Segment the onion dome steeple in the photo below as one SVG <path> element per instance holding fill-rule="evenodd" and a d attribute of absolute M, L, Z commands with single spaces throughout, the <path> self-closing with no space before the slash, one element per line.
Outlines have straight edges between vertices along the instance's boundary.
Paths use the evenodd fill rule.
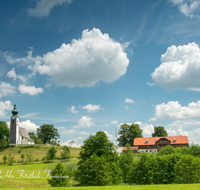
<path fill-rule="evenodd" d="M 13 110 L 12 111 L 13 116 L 11 117 L 19 117 L 17 116 L 18 112 L 18 111 L 16 107 L 16 101 L 15 101 Z"/>

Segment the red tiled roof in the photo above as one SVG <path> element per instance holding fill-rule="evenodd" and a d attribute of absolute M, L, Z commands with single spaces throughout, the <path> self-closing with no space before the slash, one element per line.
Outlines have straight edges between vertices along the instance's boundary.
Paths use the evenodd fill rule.
<path fill-rule="evenodd" d="M 189 143 L 188 140 L 187 136 L 170 136 L 168 137 L 151 137 L 139 138 L 135 138 L 134 141 L 134 146 L 143 145 L 154 145 L 156 142 L 157 141 L 162 138 L 164 138 L 172 142 L 169 144 L 187 144 Z M 175 139 L 176 139 L 176 142 L 172 141 Z M 147 139 L 148 141 L 148 143 L 144 143 L 146 142 Z"/>
<path fill-rule="evenodd" d="M 138 150 L 138 147 L 131 147 L 132 150 Z M 122 147 L 122 151 L 126 151 L 127 149 L 127 147 Z"/>

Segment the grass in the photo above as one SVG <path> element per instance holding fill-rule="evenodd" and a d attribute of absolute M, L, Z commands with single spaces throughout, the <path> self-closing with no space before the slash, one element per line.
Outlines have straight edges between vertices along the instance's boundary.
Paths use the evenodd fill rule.
<path fill-rule="evenodd" d="M 43 157 L 46 156 L 46 152 L 49 150 L 50 146 L 38 146 L 36 147 L 31 147 L 29 148 L 25 147 L 26 148 L 19 147 L 11 147 L 4 149 L 0 150 L 0 164 L 3 164 L 3 157 L 5 153 L 8 156 L 10 153 L 12 157 L 13 155 L 14 157 L 14 159 L 16 163 L 21 163 L 21 154 L 25 153 L 24 154 L 26 155 L 30 150 L 33 156 L 34 160 L 39 161 L 41 162 Z M 79 148 L 70 147 L 70 154 L 72 158 L 77 158 L 81 149 Z M 55 146 L 55 147 L 57 150 L 56 156 L 60 157 L 60 153 L 62 152 L 62 146 Z"/>
<path fill-rule="evenodd" d="M 34 190 L 38 189 L 47 190 L 66 190 L 64 189 L 73 190 L 199 190 L 200 188 L 200 184 L 175 184 L 171 185 L 143 185 L 125 186 L 120 186 L 122 185 L 116 186 L 106 186 L 88 187 L 51 187 L 46 187 L 34 188 L 30 186 L 31 187 L 25 188 L 10 188 L 8 189 L 23 190 Z M 7 188 L 3 188 L 1 189 L 5 189 Z"/>

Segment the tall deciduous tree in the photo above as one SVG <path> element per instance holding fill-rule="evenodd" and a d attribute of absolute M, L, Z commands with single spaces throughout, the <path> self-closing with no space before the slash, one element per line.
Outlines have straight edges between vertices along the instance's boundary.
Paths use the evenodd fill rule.
<path fill-rule="evenodd" d="M 0 121 L 0 139 L 4 139 L 5 138 L 8 142 L 9 140 L 9 136 L 10 132 L 6 122 L 2 121 Z"/>
<path fill-rule="evenodd" d="M 35 133 L 33 132 L 28 132 L 29 137 L 35 141 L 35 144 L 37 144 L 37 138 Z"/>
<path fill-rule="evenodd" d="M 38 128 L 37 131 L 37 135 L 40 140 L 41 138 L 41 140 L 44 144 L 48 142 L 49 144 L 52 139 L 54 139 L 55 140 L 59 138 L 60 136 L 56 128 L 53 127 L 55 126 L 48 124 L 44 124 Z"/>
<path fill-rule="evenodd" d="M 120 129 L 118 133 L 120 136 L 117 140 L 119 143 L 119 147 L 124 147 L 128 142 L 132 147 L 133 145 L 134 139 L 136 138 L 140 138 L 144 137 L 142 135 L 143 130 L 139 128 L 139 126 L 140 125 L 136 124 L 129 125 L 125 123 L 126 124 L 121 125 Z"/>
<path fill-rule="evenodd" d="M 168 136 L 167 132 L 164 127 L 160 126 L 156 127 L 155 125 L 154 128 L 154 133 L 152 133 L 152 137 L 161 137 Z"/>

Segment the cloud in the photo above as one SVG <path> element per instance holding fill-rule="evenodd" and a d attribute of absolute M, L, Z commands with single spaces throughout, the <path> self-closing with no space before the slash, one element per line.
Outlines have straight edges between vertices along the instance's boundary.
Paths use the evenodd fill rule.
<path fill-rule="evenodd" d="M 13 107 L 12 106 L 10 101 L 8 100 L 4 102 L 2 101 L 0 101 L 0 117 L 3 117 L 7 115 L 5 114 L 7 114 L 5 110 L 12 110 Z"/>
<path fill-rule="evenodd" d="M 69 108 L 69 111 L 73 113 L 78 113 L 80 111 L 76 110 L 75 111 L 75 106 L 71 106 L 71 108 Z"/>
<path fill-rule="evenodd" d="M 63 43 L 61 47 L 52 52 L 47 53 L 42 57 L 38 56 L 34 58 L 34 64 L 29 65 L 28 69 L 30 69 L 34 72 L 38 72 L 42 75 L 46 75 L 50 77 L 49 80 L 57 86 L 80 87 L 88 86 L 87 87 L 93 86 L 99 81 L 103 81 L 107 83 L 110 83 L 115 81 L 119 78 L 126 73 L 129 64 L 129 60 L 120 43 L 116 42 L 110 38 L 108 34 L 102 34 L 99 29 L 95 28 L 89 31 L 88 29 L 83 31 L 81 39 L 75 40 L 74 38 L 70 44 Z M 32 61 L 30 58 L 30 64 Z"/>
<path fill-rule="evenodd" d="M 111 124 L 117 124 L 119 122 L 115 120 L 116 121 L 112 121 Z"/>
<path fill-rule="evenodd" d="M 62 126 L 61 127 L 57 127 L 58 130 L 63 130 L 67 128 Z"/>
<path fill-rule="evenodd" d="M 200 117 L 200 101 L 197 101 L 197 103 L 193 102 L 189 103 L 188 106 L 189 107 L 183 106 L 182 108 L 181 103 L 180 105 L 178 101 L 169 101 L 167 104 L 163 103 L 156 105 L 155 110 L 154 117 L 149 119 L 149 121 L 153 121 L 163 119 L 181 119 L 196 118 Z"/>
<path fill-rule="evenodd" d="M 81 130 L 80 135 L 90 135 L 90 133 L 82 131 Z"/>
<path fill-rule="evenodd" d="M 185 15 L 185 16 L 194 17 L 195 15 L 194 16 L 195 11 L 199 10 L 200 8 L 200 0 L 171 0 L 169 1 L 173 4 L 171 5 L 178 6 L 179 11 Z M 196 16 L 199 17 L 197 14 Z"/>
<path fill-rule="evenodd" d="M 149 86 L 153 86 L 155 84 L 153 83 L 147 82 L 148 87 Z"/>
<path fill-rule="evenodd" d="M 6 77 L 11 78 L 15 79 L 14 80 L 18 79 L 22 81 L 24 83 L 28 82 L 27 81 L 27 78 L 26 77 L 21 75 L 17 75 L 15 71 L 15 68 L 12 69 L 12 70 L 7 73 Z"/>
<path fill-rule="evenodd" d="M 78 125 L 76 125 L 72 128 L 82 128 L 96 126 L 94 123 L 95 122 L 92 122 L 93 119 L 87 116 L 82 116 L 79 120 Z"/>
<path fill-rule="evenodd" d="M 114 140 L 113 135 L 110 134 L 106 131 L 104 131 L 104 132 L 108 138 L 108 140 L 113 141 Z"/>
<path fill-rule="evenodd" d="M 29 15 L 33 17 L 41 17 L 39 18 L 43 17 L 48 16 L 50 12 L 55 6 L 59 6 L 65 3 L 70 3 L 73 1 L 71 0 L 42 0 L 38 1 L 35 8 L 29 8 L 28 11 Z"/>
<path fill-rule="evenodd" d="M 200 82 L 199 84 L 200 78 L 200 50 L 199 46 L 195 43 L 194 42 L 192 43 L 188 43 L 188 45 L 179 46 L 177 47 L 173 45 L 167 49 L 166 53 L 162 55 L 161 56 L 161 65 L 157 68 L 155 70 L 151 75 L 154 82 L 156 84 L 166 88 L 170 90 L 181 88 L 182 89 L 197 91 L 200 91 Z"/>
<path fill-rule="evenodd" d="M 21 94 L 28 94 L 32 96 L 36 95 L 40 93 L 43 93 L 43 89 L 41 88 L 37 88 L 34 86 L 28 86 L 20 84 L 18 90 L 19 90 Z"/>
<path fill-rule="evenodd" d="M 0 98 L 4 96 L 13 95 L 15 92 L 15 87 L 8 83 L 4 82 L 0 82 Z"/>
<path fill-rule="evenodd" d="M 150 136 L 151 136 L 154 131 L 154 126 L 151 124 L 143 123 L 140 121 L 136 121 L 135 124 L 138 124 L 141 129 L 143 129 L 143 134 L 142 132 L 143 136 L 149 137 Z"/>
<path fill-rule="evenodd" d="M 77 132 L 75 130 L 71 129 L 67 130 L 68 131 L 64 130 L 59 134 L 75 134 Z"/>
<path fill-rule="evenodd" d="M 127 106 L 125 106 L 124 109 L 129 109 L 129 107 Z"/>
<path fill-rule="evenodd" d="M 166 129 L 168 133 L 169 136 L 177 136 L 181 135 L 183 136 L 187 136 L 190 143 L 192 143 L 192 142 L 200 144 L 200 128 L 197 128 L 194 129 L 190 131 L 184 130 L 186 127 L 191 129 L 192 127 L 196 126 L 198 127 L 200 125 L 200 121 L 196 120 L 187 120 L 183 121 L 179 120 L 177 120 L 172 123 L 166 125 Z"/>
<path fill-rule="evenodd" d="M 79 140 L 79 138 L 76 138 L 68 140 L 63 143 L 61 143 L 62 146 L 66 145 L 67 146 L 80 148 L 83 144 L 84 143 L 79 143 L 78 145 L 77 141 Z M 74 141 L 74 143 L 72 144 L 69 143 L 72 141 Z"/>
<path fill-rule="evenodd" d="M 128 98 L 126 98 L 125 101 L 125 103 L 135 103 L 132 99 Z"/>
<path fill-rule="evenodd" d="M 100 108 L 100 105 L 95 105 L 89 104 L 87 105 L 82 107 L 83 109 L 87 109 L 88 112 L 94 112 L 98 110 L 102 109 L 104 108 Z"/>
<path fill-rule="evenodd" d="M 26 129 L 28 131 L 37 131 L 35 130 L 41 126 L 37 126 L 34 122 L 33 124 L 30 120 L 26 120 L 26 121 L 19 122 L 19 126 Z"/>

